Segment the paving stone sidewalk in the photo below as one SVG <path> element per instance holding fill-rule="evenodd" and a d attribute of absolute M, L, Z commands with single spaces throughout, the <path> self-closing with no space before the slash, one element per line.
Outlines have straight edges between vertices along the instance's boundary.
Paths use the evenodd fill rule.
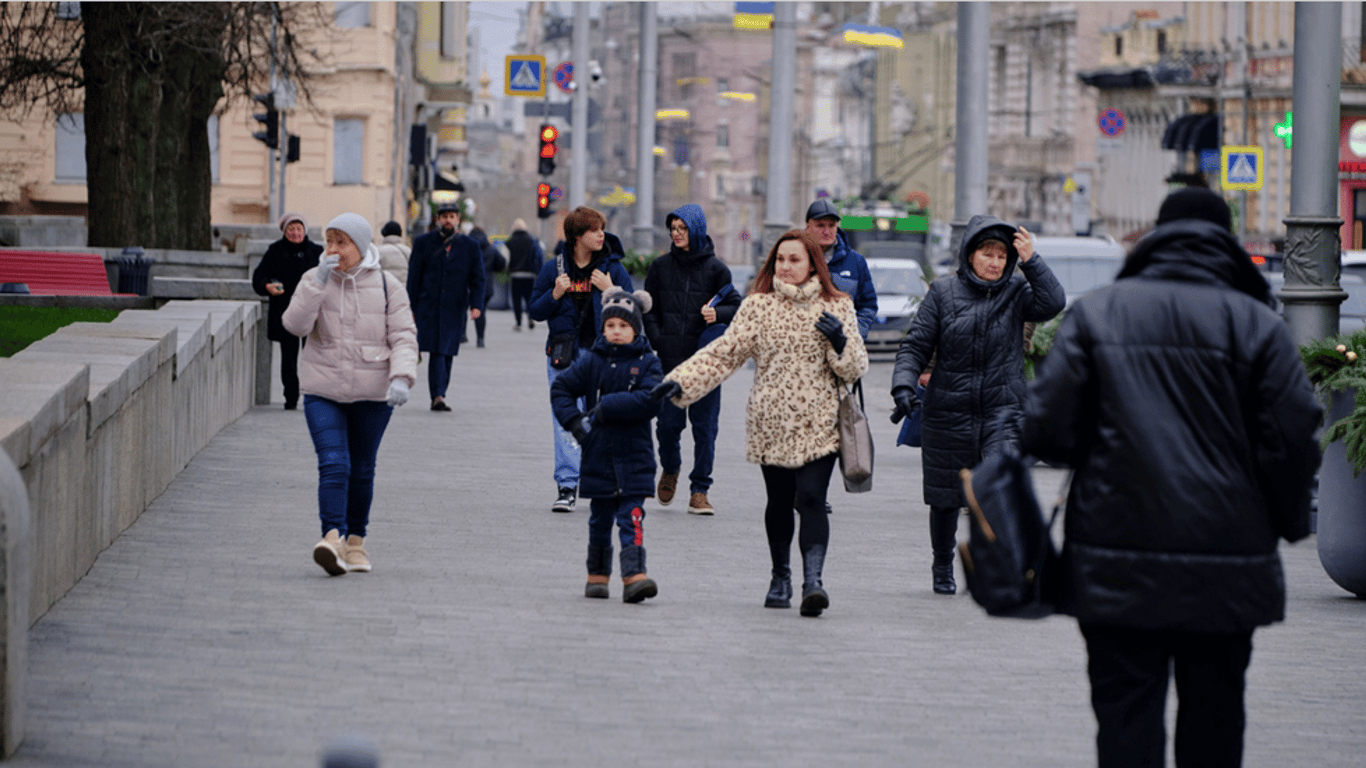
<path fill-rule="evenodd" d="M 379 746 L 383 766 L 977 766 L 1053 768 L 1095 764 L 1083 645 L 1074 621 L 1060 617 L 1034 622 L 988 619 L 966 596 L 936 597 L 930 591 L 927 509 L 921 502 L 918 449 L 894 448 L 888 362 L 875 363 L 865 386 L 879 452 L 873 493 L 833 493 L 832 537 L 825 580 L 833 605 L 819 620 L 761 607 L 768 580 L 761 473 L 743 458 L 743 409 L 753 372 L 743 369 L 725 385 L 711 517 L 689 516 L 684 497 L 666 508 L 648 501 L 645 540 L 660 596 L 641 605 L 623 605 L 617 576 L 608 602 L 582 598 L 587 509 L 563 516 L 548 511 L 554 495 L 543 329 L 513 333 L 510 312 L 492 312 L 486 349 L 465 346 L 455 360 L 450 413 L 429 412 L 424 365 L 411 402 L 397 411 L 382 445 L 369 540 L 375 572 L 328 578 L 310 559 L 317 533 L 315 460 L 302 413 L 256 407 L 220 434 L 31 632 L 28 735 L 10 766 L 141 768 L 317 765 L 320 748 L 336 737 L 362 735 Z M 1323 575 L 1312 540 L 1283 548 L 1290 596 L 1288 621 L 1257 633 L 1249 680 L 1246 767 L 1361 766 L 1366 750 L 1366 603 L 1352 598 Z M 1042 497 L 1052 498 L 1062 474 L 1042 468 L 1035 475 Z M 685 475 L 692 457 L 685 434 Z"/>

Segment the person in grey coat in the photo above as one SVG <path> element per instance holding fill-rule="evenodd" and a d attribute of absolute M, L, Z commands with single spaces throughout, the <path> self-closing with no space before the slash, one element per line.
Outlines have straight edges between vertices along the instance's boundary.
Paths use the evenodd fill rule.
<path fill-rule="evenodd" d="M 1034 253 L 1033 236 L 1022 227 L 1017 229 L 992 216 L 973 216 L 963 234 L 957 273 L 933 282 L 898 350 L 892 380 L 893 422 L 910 415 L 920 404 L 915 394 L 918 379 L 937 349 L 937 360 L 926 390 L 922 427 L 923 500 L 930 506 L 933 587 L 936 594 L 954 594 L 953 560 L 958 515 L 965 504 L 959 470 L 978 465 L 984 455 L 1018 441 L 1025 387 L 1023 344 L 1024 323 L 1048 321 L 1064 308 L 1066 293 L 1041 256 Z"/>

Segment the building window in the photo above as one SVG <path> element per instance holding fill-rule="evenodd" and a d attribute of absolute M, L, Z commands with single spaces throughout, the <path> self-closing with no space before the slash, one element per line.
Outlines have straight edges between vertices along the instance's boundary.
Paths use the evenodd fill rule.
<path fill-rule="evenodd" d="M 55 163 L 55 181 L 69 183 L 85 183 L 87 176 L 85 152 L 86 139 L 83 113 L 60 114 L 56 122 Z"/>
<path fill-rule="evenodd" d="M 333 183 L 337 185 L 357 185 L 363 183 L 364 136 L 364 120 L 356 118 L 337 118 L 334 124 L 334 160 Z"/>
<path fill-rule="evenodd" d="M 56 2 L 56 18 L 60 20 L 78 20 L 81 18 L 80 7 L 80 2 Z"/>
<path fill-rule="evenodd" d="M 727 149 L 729 145 L 729 130 L 727 124 L 723 123 L 717 125 L 716 134 L 716 145 L 718 149 Z"/>
<path fill-rule="evenodd" d="M 1123 39 L 1122 35 L 1116 35 L 1114 48 L 1116 57 L 1123 57 Z"/>
<path fill-rule="evenodd" d="M 370 2 L 336 2 L 335 7 L 335 23 L 338 28 L 364 28 L 370 25 Z"/>
<path fill-rule="evenodd" d="M 1167 36 L 1165 30 L 1157 30 L 1156 45 L 1158 55 L 1163 55 L 1167 53 Z"/>
<path fill-rule="evenodd" d="M 211 114 L 208 119 L 207 124 L 208 141 L 210 150 L 211 180 L 212 184 L 220 184 L 219 126 L 219 119 L 217 114 Z"/>
<path fill-rule="evenodd" d="M 442 58 L 451 59 L 458 57 L 460 53 L 457 49 L 458 43 L 458 37 L 456 33 L 457 25 L 457 15 L 454 2 L 440 2 L 440 54 Z"/>
<path fill-rule="evenodd" d="M 672 54 L 673 75 L 678 88 L 678 97 L 685 101 L 692 96 L 692 86 L 696 73 L 696 52 L 676 53 Z"/>

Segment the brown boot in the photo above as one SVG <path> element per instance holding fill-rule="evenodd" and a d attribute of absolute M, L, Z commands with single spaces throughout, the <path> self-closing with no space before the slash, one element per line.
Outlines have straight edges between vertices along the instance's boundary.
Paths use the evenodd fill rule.
<path fill-rule="evenodd" d="M 673 501 L 676 491 L 679 474 L 675 472 L 662 474 L 657 486 L 656 497 L 660 504 L 667 507 Z"/>
<path fill-rule="evenodd" d="M 714 509 L 709 502 L 707 495 L 702 491 L 697 493 L 692 493 L 690 497 L 689 506 L 687 511 L 691 514 L 709 516 L 714 514 Z"/>

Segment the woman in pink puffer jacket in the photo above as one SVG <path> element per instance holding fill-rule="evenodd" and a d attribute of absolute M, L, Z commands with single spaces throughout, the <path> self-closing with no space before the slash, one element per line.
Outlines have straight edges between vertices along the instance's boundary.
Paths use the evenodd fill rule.
<path fill-rule="evenodd" d="M 323 537 L 313 548 L 313 559 L 331 575 L 373 570 L 363 545 L 369 519 L 377 451 L 394 407 L 405 403 L 415 379 L 417 360 L 416 329 L 403 282 L 381 271 L 370 223 L 355 213 L 343 213 L 326 226 L 326 250 L 318 266 L 304 274 L 281 320 L 290 333 L 308 338 L 299 362 L 300 390 L 304 397 L 305 415 L 318 456 L 319 476 L 319 508 Z"/>

